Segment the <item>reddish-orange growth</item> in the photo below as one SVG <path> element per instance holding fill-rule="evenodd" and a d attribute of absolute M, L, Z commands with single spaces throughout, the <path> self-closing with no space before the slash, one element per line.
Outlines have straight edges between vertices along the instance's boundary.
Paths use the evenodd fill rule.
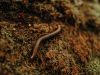
<path fill-rule="evenodd" d="M 58 56 L 59 63 L 60 67 L 63 67 L 64 61 L 61 57 Z"/>
<path fill-rule="evenodd" d="M 46 56 L 51 59 L 51 58 L 55 59 L 56 55 L 51 49 L 47 54 L 46 52 Z"/>
<path fill-rule="evenodd" d="M 35 63 L 33 66 L 31 63 L 31 69 L 35 69 L 36 67 Z"/>
<path fill-rule="evenodd" d="M 24 72 L 26 70 L 26 66 L 25 68 L 23 64 L 22 67 L 20 71 L 20 72 Z"/>

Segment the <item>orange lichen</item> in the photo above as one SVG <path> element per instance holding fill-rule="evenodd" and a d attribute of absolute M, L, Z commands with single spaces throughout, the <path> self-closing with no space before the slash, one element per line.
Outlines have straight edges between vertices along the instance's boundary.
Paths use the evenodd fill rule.
<path fill-rule="evenodd" d="M 64 69 L 61 70 L 61 74 L 65 73 L 70 74 L 71 71 L 69 67 L 67 66 L 65 66 Z"/>
<path fill-rule="evenodd" d="M 8 55 L 7 57 L 11 63 L 12 62 L 14 61 L 16 64 L 16 58 L 13 56 Z"/>
<path fill-rule="evenodd" d="M 16 54 L 21 57 L 22 57 L 22 54 L 23 52 Z"/>
<path fill-rule="evenodd" d="M 78 33 L 80 34 L 77 34 L 77 26 L 78 28 L 77 24 L 75 24 L 75 28 L 71 27 L 68 28 L 70 33 L 70 36 L 68 36 L 68 40 L 70 44 L 71 44 L 74 49 L 74 52 L 79 55 L 80 60 L 81 58 L 82 64 L 84 64 L 82 63 L 87 64 L 87 56 L 90 60 L 91 58 L 92 48 L 90 43 L 89 42 L 89 37 L 87 36 L 85 31 L 83 32 L 79 31 Z M 94 44 L 93 47 L 93 49 L 97 51 L 98 49 L 98 48 L 97 44 Z M 91 43 L 92 42 L 96 41 L 94 40 L 93 39 L 95 38 L 92 37 Z M 73 33 L 72 33 L 74 30 L 75 35 L 73 36 Z M 77 38 L 75 37 L 74 36 L 77 36 Z"/>
<path fill-rule="evenodd" d="M 73 64 L 72 69 L 71 75 L 79 75 L 79 71 L 77 70 L 80 69 L 76 66 L 78 65 L 74 65 Z"/>
<path fill-rule="evenodd" d="M 42 62 L 40 66 L 41 69 L 44 69 L 46 65 L 46 64 L 43 57 L 41 55 L 41 60 Z"/>
<path fill-rule="evenodd" d="M 32 70 L 36 68 L 36 67 L 35 63 L 33 66 L 31 63 L 31 68 Z"/>
<path fill-rule="evenodd" d="M 50 25 L 49 30 L 49 32 L 53 32 L 53 29 Z"/>
<path fill-rule="evenodd" d="M 37 29 L 35 29 L 31 27 L 29 29 L 30 31 L 34 31 L 35 32 L 39 30 Z"/>
<path fill-rule="evenodd" d="M 56 55 L 51 49 L 47 54 L 46 52 L 46 57 L 50 58 L 51 60 L 51 58 L 55 59 Z"/>
<path fill-rule="evenodd" d="M 59 57 L 57 57 L 59 61 L 59 66 L 62 67 L 63 67 L 64 61 L 61 57 L 57 56 Z"/>
<path fill-rule="evenodd" d="M 26 66 L 25 68 L 23 64 L 22 63 L 22 67 L 20 71 L 21 72 L 25 72 L 26 68 Z"/>

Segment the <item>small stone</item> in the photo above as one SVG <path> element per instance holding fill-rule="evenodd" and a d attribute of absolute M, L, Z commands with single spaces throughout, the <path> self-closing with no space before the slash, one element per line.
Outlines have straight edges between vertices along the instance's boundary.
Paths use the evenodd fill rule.
<path fill-rule="evenodd" d="M 28 25 L 31 26 L 31 24 Z"/>
<path fill-rule="evenodd" d="M 13 31 L 16 31 L 15 27 L 14 29 L 13 27 Z"/>

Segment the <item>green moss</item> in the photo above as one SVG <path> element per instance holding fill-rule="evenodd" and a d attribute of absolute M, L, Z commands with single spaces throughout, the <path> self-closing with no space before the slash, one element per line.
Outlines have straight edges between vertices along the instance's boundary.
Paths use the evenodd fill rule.
<path fill-rule="evenodd" d="M 16 70 L 16 71 L 20 71 L 21 67 L 17 67 Z"/>
<path fill-rule="evenodd" d="M 86 67 L 87 67 L 87 70 L 90 74 L 92 71 L 95 75 L 96 74 L 100 73 L 100 62 L 99 58 L 95 57 L 97 58 L 93 58 L 94 60 L 89 63 Z"/>

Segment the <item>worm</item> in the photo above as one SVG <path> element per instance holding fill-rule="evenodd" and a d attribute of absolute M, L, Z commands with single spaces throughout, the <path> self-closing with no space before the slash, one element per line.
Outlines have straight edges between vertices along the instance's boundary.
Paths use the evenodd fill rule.
<path fill-rule="evenodd" d="M 35 44 L 34 48 L 33 49 L 32 56 L 31 54 L 30 59 L 32 59 L 36 56 L 38 48 L 38 47 L 41 42 L 42 41 L 46 39 L 55 35 L 60 32 L 61 28 L 60 24 L 59 26 L 58 24 L 58 29 L 55 31 L 51 33 L 40 38 L 39 38 Z"/>

